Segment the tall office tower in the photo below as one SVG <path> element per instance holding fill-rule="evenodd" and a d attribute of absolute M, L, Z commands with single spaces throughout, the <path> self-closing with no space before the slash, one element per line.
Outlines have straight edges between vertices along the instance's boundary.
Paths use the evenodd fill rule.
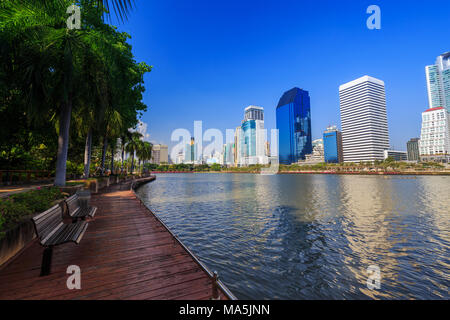
<path fill-rule="evenodd" d="M 421 138 L 419 142 L 419 152 L 421 161 L 429 161 L 449 163 L 450 161 L 450 113 L 446 111 L 443 107 L 438 107 L 429 109 L 422 113 L 422 125 Z"/>
<path fill-rule="evenodd" d="M 371 162 L 384 159 L 384 150 L 389 149 L 389 140 L 384 82 L 375 78 L 366 76 L 360 78 L 340 86 L 339 90 L 340 96 L 340 109 L 342 129 L 343 154 L 344 162 Z"/>
<path fill-rule="evenodd" d="M 425 71 L 426 71 L 427 85 L 428 90 L 429 108 L 444 107 L 450 113 L 450 51 L 439 56 L 436 61 L 435 65 L 426 66 Z"/>
<path fill-rule="evenodd" d="M 324 161 L 327 163 L 343 163 L 342 135 L 341 133 L 337 128 L 337 126 L 329 126 L 323 135 L 324 149 Z"/>
<path fill-rule="evenodd" d="M 185 150 L 185 157 L 184 162 L 190 164 L 194 164 L 198 163 L 197 158 L 197 145 L 193 137 L 191 137 L 191 139 L 190 143 L 186 145 Z"/>
<path fill-rule="evenodd" d="M 168 155 L 168 146 L 159 144 L 154 144 L 152 150 L 152 160 L 151 162 L 156 164 L 167 163 L 169 162 Z"/>
<path fill-rule="evenodd" d="M 185 157 L 183 153 L 183 151 L 179 151 L 179 152 L 176 157 L 175 163 L 178 164 L 184 163 L 183 162 L 183 161 Z"/>
<path fill-rule="evenodd" d="M 309 92 L 298 88 L 293 88 L 283 94 L 279 101 L 276 111 L 276 124 L 279 131 L 279 163 L 284 164 L 290 164 L 298 162 L 300 160 L 304 160 L 306 155 L 312 153 L 311 119 Z"/>
<path fill-rule="evenodd" d="M 240 166 L 242 161 L 241 160 L 241 155 L 242 151 L 241 144 L 241 140 L 242 130 L 240 126 L 238 127 L 237 127 L 235 131 L 234 142 L 234 163 L 236 166 Z"/>
<path fill-rule="evenodd" d="M 419 138 L 411 138 L 407 143 L 407 157 L 408 161 L 419 161 Z"/>
<path fill-rule="evenodd" d="M 264 121 L 264 111 L 262 107 L 254 106 L 250 106 L 245 109 L 244 120 L 244 121 L 251 120 L 259 120 Z"/>
<path fill-rule="evenodd" d="M 223 145 L 223 164 L 229 166 L 235 165 L 234 164 L 234 143 L 228 143 Z"/>
<path fill-rule="evenodd" d="M 268 158 L 265 154 L 266 133 L 264 129 L 264 111 L 262 107 L 250 106 L 245 109 L 245 115 L 241 126 L 240 143 L 241 164 L 245 165 L 258 164 L 268 164 Z"/>

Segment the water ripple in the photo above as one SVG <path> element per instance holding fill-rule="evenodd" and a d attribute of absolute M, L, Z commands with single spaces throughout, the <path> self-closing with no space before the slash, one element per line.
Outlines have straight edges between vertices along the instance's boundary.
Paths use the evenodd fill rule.
<path fill-rule="evenodd" d="M 449 299 L 448 287 L 450 282 L 450 201 L 448 195 L 450 177 L 419 177 L 413 180 L 394 177 L 303 175 L 286 175 L 268 176 L 237 174 L 199 174 L 191 175 L 175 174 L 171 175 L 159 175 L 156 181 L 138 190 L 139 195 L 145 202 L 180 238 L 197 256 L 213 270 L 218 270 L 222 279 L 239 299 Z M 381 268 L 381 290 L 370 290 L 367 286 L 367 269 L 372 264 Z"/>

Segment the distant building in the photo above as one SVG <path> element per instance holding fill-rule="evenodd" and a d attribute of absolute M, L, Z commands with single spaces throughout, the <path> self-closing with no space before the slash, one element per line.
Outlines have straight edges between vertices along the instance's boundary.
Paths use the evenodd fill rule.
<path fill-rule="evenodd" d="M 407 149 L 408 161 L 419 161 L 419 138 L 411 138 L 407 143 Z"/>
<path fill-rule="evenodd" d="M 407 161 L 407 152 L 405 151 L 386 150 L 384 150 L 384 151 L 384 160 L 391 158 L 396 161 Z"/>
<path fill-rule="evenodd" d="M 185 159 L 183 151 L 179 151 L 179 152 L 176 157 L 175 163 L 178 164 L 180 164 L 184 162 L 184 157 Z"/>
<path fill-rule="evenodd" d="M 240 166 L 242 163 L 242 152 L 241 141 L 242 129 L 239 125 L 239 127 L 237 127 L 235 131 L 234 144 L 234 163 L 236 166 Z"/>
<path fill-rule="evenodd" d="M 266 140 L 264 126 L 264 112 L 263 108 L 255 106 L 250 106 L 245 109 L 245 115 L 241 126 L 240 137 L 240 143 L 239 147 L 241 152 L 241 164 L 245 165 L 260 164 L 268 164 L 268 158 L 265 154 L 265 144 Z"/>
<path fill-rule="evenodd" d="M 342 129 L 343 154 L 344 162 L 372 162 L 376 160 L 383 160 L 383 151 L 389 149 L 389 141 L 385 93 L 385 86 L 383 81 L 369 76 L 365 76 L 340 86 L 339 90 L 340 100 L 340 109 Z"/>
<path fill-rule="evenodd" d="M 308 91 L 297 88 L 293 88 L 282 95 L 276 109 L 276 126 L 279 131 L 279 163 L 284 164 L 290 164 L 298 162 L 300 160 L 304 160 L 307 154 L 311 154 L 312 150 L 311 120 L 310 99 Z"/>
<path fill-rule="evenodd" d="M 197 164 L 198 162 L 198 156 L 197 145 L 195 142 L 194 138 L 192 136 L 190 143 L 188 144 L 186 144 L 185 151 L 184 156 L 185 154 L 184 163 L 191 164 Z"/>
<path fill-rule="evenodd" d="M 450 113 L 450 51 L 439 56 L 436 61 L 435 65 L 426 66 L 426 74 L 428 94 L 429 104 L 429 108 L 444 107 Z"/>
<path fill-rule="evenodd" d="M 223 164 L 229 166 L 235 165 L 234 164 L 234 143 L 228 143 L 223 145 Z"/>
<path fill-rule="evenodd" d="M 152 160 L 151 162 L 156 164 L 167 163 L 169 162 L 168 153 L 168 146 L 160 144 L 154 144 L 152 150 Z"/>
<path fill-rule="evenodd" d="M 250 120 L 257 120 L 264 121 L 264 111 L 262 107 L 254 106 L 250 106 L 245 109 L 244 118 L 244 122 Z"/>
<path fill-rule="evenodd" d="M 302 164 L 313 164 L 324 163 L 324 144 L 323 139 L 319 139 L 312 141 L 313 150 L 311 154 L 307 154 L 305 157 L 305 160 L 301 160 L 297 163 Z"/>
<path fill-rule="evenodd" d="M 266 141 L 265 150 L 265 154 L 267 157 L 271 157 L 270 144 L 270 142 L 268 141 Z"/>
<path fill-rule="evenodd" d="M 446 111 L 446 109 L 442 107 L 438 107 L 429 109 L 422 113 L 422 124 L 421 137 L 419 143 L 419 152 L 421 161 L 430 162 L 428 161 L 437 162 L 450 163 L 450 113 Z"/>
<path fill-rule="evenodd" d="M 329 126 L 323 135 L 324 151 L 324 161 L 327 163 L 343 163 L 342 135 L 336 126 L 335 126 Z"/>

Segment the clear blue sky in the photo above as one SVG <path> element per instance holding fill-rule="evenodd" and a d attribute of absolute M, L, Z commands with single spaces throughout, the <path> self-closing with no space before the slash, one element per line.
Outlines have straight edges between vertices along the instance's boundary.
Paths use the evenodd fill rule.
<path fill-rule="evenodd" d="M 153 70 L 146 78 L 145 102 L 149 107 L 142 120 L 148 124 L 149 140 L 171 146 L 170 135 L 175 128 L 185 128 L 193 132 L 193 120 L 203 120 L 203 129 L 214 128 L 222 130 L 240 125 L 245 107 L 252 104 L 264 107 L 266 128 L 275 128 L 275 108 L 283 92 L 295 86 L 310 91 L 311 100 L 313 138 L 321 138 L 323 130 L 330 124 L 340 125 L 338 86 L 366 74 L 385 81 L 390 139 L 396 149 L 405 150 L 408 138 L 419 137 L 421 114 L 428 106 L 424 66 L 434 63 L 437 55 L 450 50 L 448 33 L 450 29 L 450 1 L 415 1 L 394 0 L 380 1 L 332 0 L 328 1 L 244 0 L 213 1 L 209 0 L 136 0 L 136 8 L 131 12 L 128 22 L 119 25 L 120 29 L 133 35 L 131 41 L 136 59 L 154 66 Z M 381 7 L 382 30 L 368 30 L 366 8 L 373 3 Z"/>

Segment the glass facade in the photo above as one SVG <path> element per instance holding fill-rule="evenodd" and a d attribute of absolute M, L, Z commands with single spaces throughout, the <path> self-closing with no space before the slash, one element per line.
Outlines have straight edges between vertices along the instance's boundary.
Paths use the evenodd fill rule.
<path fill-rule="evenodd" d="M 241 130 L 242 130 L 241 135 L 241 156 L 243 157 L 247 157 L 256 156 L 256 121 L 254 120 L 247 120 L 242 123 Z"/>
<path fill-rule="evenodd" d="M 431 65 L 426 67 L 427 86 L 428 90 L 429 104 L 429 108 L 444 107 L 450 113 L 450 51 L 439 56 L 436 61 L 435 65 Z"/>
<path fill-rule="evenodd" d="M 192 137 L 190 144 L 186 144 L 185 149 L 185 156 L 184 161 L 187 162 L 193 162 L 197 161 L 197 144 L 195 144 L 194 140 Z"/>
<path fill-rule="evenodd" d="M 343 162 L 342 138 L 342 135 L 335 125 L 327 128 L 323 135 L 324 153 L 324 161 L 327 163 L 339 163 Z"/>
<path fill-rule="evenodd" d="M 324 161 L 327 163 L 339 163 L 339 157 L 338 142 L 337 131 L 336 131 L 328 133 L 324 133 L 323 137 L 324 149 Z"/>
<path fill-rule="evenodd" d="M 449 114 L 450 112 L 450 69 L 449 69 L 442 71 L 443 90 L 444 93 L 443 93 L 445 101 L 445 105 L 444 106 Z"/>
<path fill-rule="evenodd" d="M 309 92 L 298 88 L 293 88 L 282 95 L 276 110 L 276 122 L 279 133 L 279 162 L 282 164 L 291 164 L 305 159 L 305 155 L 312 153 L 311 118 Z"/>
<path fill-rule="evenodd" d="M 411 161 L 418 161 L 419 159 L 419 138 L 411 138 L 407 143 L 407 148 L 408 160 Z"/>

